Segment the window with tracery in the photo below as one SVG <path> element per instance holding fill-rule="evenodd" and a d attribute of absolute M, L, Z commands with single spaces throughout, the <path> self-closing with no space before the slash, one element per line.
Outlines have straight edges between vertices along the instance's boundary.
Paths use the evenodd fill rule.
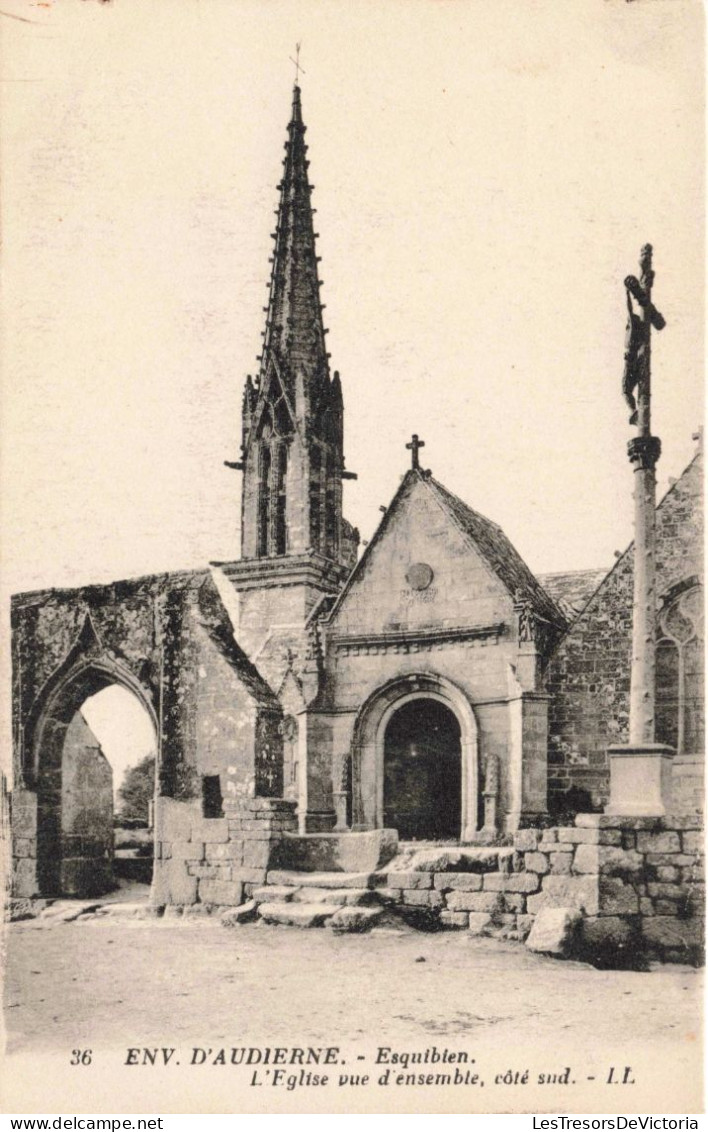
<path fill-rule="evenodd" d="M 697 754 L 702 752 L 704 744 L 704 664 L 703 595 L 701 586 L 694 579 L 670 592 L 660 611 L 656 657 L 656 739 L 673 747 L 678 754 Z"/>

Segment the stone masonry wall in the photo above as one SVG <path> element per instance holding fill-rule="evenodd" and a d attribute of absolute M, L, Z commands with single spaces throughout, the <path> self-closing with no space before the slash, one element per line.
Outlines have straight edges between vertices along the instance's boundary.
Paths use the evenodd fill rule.
<path fill-rule="evenodd" d="M 377 895 L 395 910 L 414 909 L 435 919 L 444 927 L 467 928 L 478 934 L 499 934 L 510 939 L 526 939 L 536 915 L 544 908 L 563 907 L 582 914 L 577 952 L 588 957 L 606 956 L 613 962 L 655 957 L 667 961 L 696 962 L 702 954 L 705 893 L 703 834 L 696 818 L 626 818 L 592 814 L 578 816 L 575 826 L 517 832 L 512 850 L 490 850 L 488 856 L 460 862 L 460 871 L 446 871 L 443 860 L 410 872 L 389 872 Z"/>
<path fill-rule="evenodd" d="M 550 695 L 548 768 L 549 780 L 549 808 L 555 813 L 599 809 L 606 803 L 609 791 L 607 746 L 627 741 L 628 733 L 633 591 L 633 549 L 631 545 L 608 575 L 555 651 L 547 673 L 547 689 Z M 657 512 L 657 592 L 659 601 L 674 585 L 692 577 L 702 578 L 702 458 L 699 453 L 660 503 Z M 672 809 L 676 812 L 690 812 L 702 797 L 702 788 L 696 789 L 697 771 L 702 771 L 703 756 L 700 751 L 688 769 L 681 761 L 676 763 L 676 790 Z"/>

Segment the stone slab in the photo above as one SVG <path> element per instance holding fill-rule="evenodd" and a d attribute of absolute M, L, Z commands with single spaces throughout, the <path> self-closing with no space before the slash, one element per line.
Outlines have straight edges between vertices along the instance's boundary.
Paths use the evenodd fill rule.
<path fill-rule="evenodd" d="M 468 848 L 434 849 L 422 850 L 414 855 L 407 866 L 411 871 L 431 873 L 444 872 L 493 872 L 505 867 L 509 867 L 514 851 L 511 847 L 495 848 Z"/>
<path fill-rule="evenodd" d="M 350 888 L 334 889 L 324 888 L 320 889 L 307 886 L 295 891 L 292 900 L 298 903 L 327 903 L 352 906 L 368 904 L 377 899 L 375 891 L 368 889 L 354 889 Z"/>
<path fill-rule="evenodd" d="M 560 906 L 543 908 L 536 917 L 525 944 L 531 951 L 555 955 L 565 956 L 570 952 L 576 930 L 581 918 L 577 909 Z"/>
<path fill-rule="evenodd" d="M 371 872 L 386 865 L 396 854 L 398 846 L 398 835 L 395 830 L 379 829 L 370 831 L 297 835 L 288 832 L 274 848 L 274 862 L 277 868 L 311 872 L 336 871 L 347 873 Z"/>
<path fill-rule="evenodd" d="M 256 918 L 258 909 L 256 901 L 252 899 L 226 912 L 221 916 L 220 923 L 225 927 L 234 927 L 244 923 L 250 922 Z"/>
<path fill-rule="evenodd" d="M 270 870 L 267 874 L 268 885 L 281 885 L 293 887 L 301 887 L 306 883 L 309 887 L 324 888 L 374 888 L 379 878 L 370 873 L 348 873 L 334 872 L 306 873 L 284 870 Z"/>
<path fill-rule="evenodd" d="M 255 888 L 252 893 L 253 899 L 260 903 L 284 902 L 290 900 L 294 896 L 298 889 L 294 887 L 282 885 L 266 885 Z"/>
<path fill-rule="evenodd" d="M 258 909 L 258 915 L 268 923 L 280 924 L 308 928 L 321 926 L 341 908 L 337 905 L 315 904 L 297 904 L 290 902 L 277 902 L 270 904 L 261 904 Z"/>
<path fill-rule="evenodd" d="M 361 932 L 370 930 L 381 918 L 383 914 L 383 908 L 349 907 L 344 906 L 338 909 L 328 922 L 328 927 L 339 932 Z"/>

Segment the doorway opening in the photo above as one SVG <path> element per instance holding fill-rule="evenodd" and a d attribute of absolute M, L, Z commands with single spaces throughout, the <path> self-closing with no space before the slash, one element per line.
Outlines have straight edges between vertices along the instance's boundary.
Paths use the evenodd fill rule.
<path fill-rule="evenodd" d="M 459 723 L 452 710 L 436 699 L 416 698 L 405 703 L 393 713 L 387 725 L 384 740 L 384 825 L 397 829 L 401 840 L 458 840 L 461 834 L 462 789 L 461 736 Z"/>

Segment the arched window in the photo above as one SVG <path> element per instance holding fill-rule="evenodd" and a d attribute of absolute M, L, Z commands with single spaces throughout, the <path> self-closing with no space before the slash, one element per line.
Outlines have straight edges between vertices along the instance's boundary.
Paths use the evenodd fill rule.
<path fill-rule="evenodd" d="M 670 590 L 659 613 L 659 624 L 656 657 L 656 740 L 674 748 L 678 754 L 694 754 L 702 752 L 704 740 L 704 706 L 703 609 L 702 590 L 695 578 Z"/>

